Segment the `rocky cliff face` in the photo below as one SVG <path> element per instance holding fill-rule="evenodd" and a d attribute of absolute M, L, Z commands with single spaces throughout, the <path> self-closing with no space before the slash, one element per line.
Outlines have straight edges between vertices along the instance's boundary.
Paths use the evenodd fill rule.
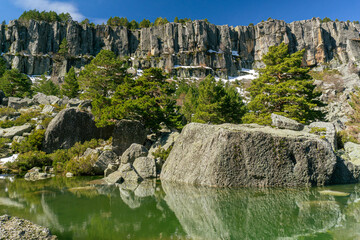
<path fill-rule="evenodd" d="M 48 72 L 61 77 L 72 66 L 79 68 L 87 63 L 102 49 L 112 50 L 118 55 L 131 57 L 133 66 L 140 68 L 155 67 L 160 67 L 179 76 L 186 77 L 191 75 L 200 77 L 210 73 L 223 77 L 241 74 L 241 69 L 261 66 L 260 60 L 270 46 L 285 42 L 289 44 L 291 52 L 306 48 L 306 54 L 305 61 L 309 66 L 334 60 L 341 62 L 355 62 L 360 61 L 360 43 L 359 38 L 360 24 L 341 22 L 320 23 L 320 19 L 314 18 L 313 19 L 288 23 L 278 20 L 271 20 L 252 26 L 218 26 L 201 21 L 196 21 L 184 24 L 171 23 L 161 26 L 131 31 L 122 27 L 114 27 L 99 25 L 93 28 L 88 25 L 81 25 L 76 22 L 61 23 L 57 22 L 53 23 L 30 21 L 25 23 L 17 21 L 12 21 L 6 26 L 0 24 L 0 50 L 9 64 L 27 74 L 36 75 Z M 70 57 L 60 62 L 54 58 L 54 53 L 58 52 L 60 43 L 64 37 L 68 40 Z"/>

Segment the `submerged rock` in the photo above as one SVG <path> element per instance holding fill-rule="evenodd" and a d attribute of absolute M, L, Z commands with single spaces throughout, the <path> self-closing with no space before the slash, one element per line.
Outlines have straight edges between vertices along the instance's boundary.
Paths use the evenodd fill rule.
<path fill-rule="evenodd" d="M 347 193 L 338 191 L 326 190 L 322 190 L 324 191 L 319 191 L 320 194 L 323 195 L 335 196 L 339 196 L 343 197 L 351 195 L 349 194 L 351 193 Z"/>
<path fill-rule="evenodd" d="M 21 219 L 16 217 L 12 217 L 7 215 L 0 216 L 0 239 L 23 240 L 54 240 L 58 238 L 54 235 L 52 235 L 49 229 L 35 224 L 27 220 Z"/>
<path fill-rule="evenodd" d="M 163 167 L 160 177 L 162 181 L 180 182 L 200 185 L 217 186 L 318 186 L 330 184 L 336 162 L 336 158 L 330 144 L 314 135 L 296 131 L 275 129 L 256 125 L 235 125 L 231 124 L 211 125 L 192 123 L 186 126 L 178 138 L 168 158 Z"/>

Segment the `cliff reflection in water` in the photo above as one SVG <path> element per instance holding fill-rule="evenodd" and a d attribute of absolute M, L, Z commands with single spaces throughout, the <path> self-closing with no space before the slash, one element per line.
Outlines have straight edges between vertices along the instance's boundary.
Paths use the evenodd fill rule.
<path fill-rule="evenodd" d="M 0 180 L 0 215 L 7 214 L 27 219 L 41 225 L 48 227 L 61 239 L 202 239 L 206 240 L 219 239 L 352 239 L 360 239 L 360 184 L 352 185 L 333 186 L 324 188 L 298 189 L 281 189 L 277 188 L 259 189 L 250 188 L 230 189 L 197 187 L 186 185 L 180 185 L 150 181 L 140 184 L 133 184 L 110 186 L 89 185 L 90 178 L 54 178 L 36 182 L 27 182 L 22 179 L 8 180 Z M 322 195 L 318 192 L 325 189 L 347 192 L 351 195 L 343 197 L 327 195 Z"/>

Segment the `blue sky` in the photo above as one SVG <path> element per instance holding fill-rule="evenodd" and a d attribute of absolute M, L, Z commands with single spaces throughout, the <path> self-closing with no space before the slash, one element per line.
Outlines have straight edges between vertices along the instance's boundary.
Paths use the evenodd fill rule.
<path fill-rule="evenodd" d="M 211 0 L 207 1 L 203 0 L 180 0 L 176 1 L 166 0 L 139 0 L 133 1 L 125 0 L 0 0 L 1 5 L 0 12 L 0 20 L 4 20 L 8 21 L 19 17 L 24 10 L 34 9 L 43 10 L 52 10 L 58 12 L 70 12 L 75 20 L 80 20 L 84 18 L 88 18 L 95 23 L 100 23 L 105 22 L 111 16 L 127 17 L 130 20 L 134 19 L 140 22 L 144 17 L 152 21 L 159 16 L 168 18 L 172 22 L 175 16 L 182 18 L 188 17 L 192 19 L 202 19 L 206 18 L 212 23 L 220 25 L 248 25 L 250 22 L 255 24 L 270 17 L 276 19 L 281 19 L 290 22 L 298 20 L 309 19 L 313 17 L 329 17 L 333 20 L 337 18 L 344 21 L 349 20 L 360 20 L 360 13 L 359 15 L 360 4 L 360 0 L 345 0 L 341 1 L 335 0 L 318 1 L 314 0 L 304 0 L 300 1 L 282 0 L 267 1 L 263 0 L 249 0 L 243 1 L 237 0 Z"/>

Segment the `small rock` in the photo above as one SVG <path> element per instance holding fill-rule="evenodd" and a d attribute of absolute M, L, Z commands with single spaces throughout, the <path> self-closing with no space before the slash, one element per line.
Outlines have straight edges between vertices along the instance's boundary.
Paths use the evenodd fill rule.
<path fill-rule="evenodd" d="M 16 126 L 9 128 L 3 129 L 4 133 L 3 136 L 4 138 L 8 138 L 12 139 L 15 136 L 20 136 L 24 134 L 22 133 L 27 133 L 31 131 L 32 128 L 30 124 L 25 124 L 21 126 Z"/>
<path fill-rule="evenodd" d="M 65 176 L 68 178 L 69 178 L 73 177 L 73 173 L 69 172 L 67 172 Z"/>
<path fill-rule="evenodd" d="M 148 155 L 148 151 L 143 145 L 135 143 L 134 143 L 122 154 L 121 159 L 121 163 L 125 164 L 126 163 L 132 163 L 134 162 L 136 158 L 141 157 L 147 156 Z"/>
<path fill-rule="evenodd" d="M 139 157 L 134 161 L 133 166 L 138 174 L 144 179 L 151 178 L 156 178 L 156 164 L 155 159 L 147 157 Z"/>
<path fill-rule="evenodd" d="M 272 115 L 271 113 L 272 125 L 281 129 L 287 129 L 297 131 L 299 131 L 303 130 L 304 126 L 304 125 L 292 119 L 279 115 L 273 113 Z"/>
<path fill-rule="evenodd" d="M 53 112 L 55 109 L 56 108 L 50 105 L 45 105 L 42 111 L 43 114 L 52 113 L 53 113 Z"/>
<path fill-rule="evenodd" d="M 325 191 L 320 191 L 318 192 L 322 195 L 337 196 L 349 196 L 350 194 L 351 193 L 347 193 L 338 191 L 327 190 L 323 190 Z"/>

